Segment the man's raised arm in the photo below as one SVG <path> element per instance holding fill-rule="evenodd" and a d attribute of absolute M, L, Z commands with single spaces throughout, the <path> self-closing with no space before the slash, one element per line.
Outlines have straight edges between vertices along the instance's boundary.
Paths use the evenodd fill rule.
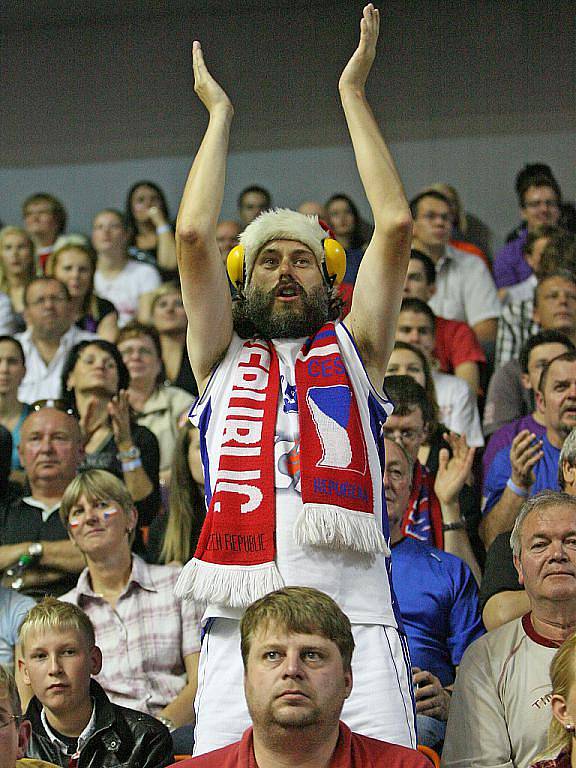
<path fill-rule="evenodd" d="M 232 318 L 231 301 L 226 274 L 216 240 L 216 228 L 223 198 L 230 126 L 233 114 L 233 107 L 227 95 L 210 74 L 205 64 L 200 43 L 195 41 L 193 45 L 193 60 L 195 91 L 209 113 L 209 124 L 187 179 L 176 223 L 177 256 L 184 303 L 188 319 L 188 348 L 191 365 L 201 393 L 204 388 L 212 368 L 228 347 L 232 333 Z"/>
<path fill-rule="evenodd" d="M 359 45 L 346 66 L 339 81 L 340 96 L 353 146 L 360 176 L 373 214 L 375 225 L 374 234 L 362 260 L 355 286 L 351 311 L 345 321 L 355 339 L 370 377 L 374 385 L 381 390 L 389 355 L 394 343 L 395 329 L 400 306 L 410 250 L 412 223 L 409 208 L 398 173 L 365 95 L 365 84 L 375 58 L 379 27 L 379 11 L 370 3 L 364 9 L 361 24 Z"/>

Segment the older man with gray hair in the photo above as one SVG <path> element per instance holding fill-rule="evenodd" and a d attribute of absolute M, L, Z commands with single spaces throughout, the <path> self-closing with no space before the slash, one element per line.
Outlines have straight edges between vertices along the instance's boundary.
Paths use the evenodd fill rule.
<path fill-rule="evenodd" d="M 447 726 L 442 764 L 460 768 L 488 766 L 527 768 L 545 747 L 550 715 L 549 705 L 551 692 L 548 669 L 556 648 L 576 630 L 576 498 L 564 492 L 542 491 L 524 502 L 516 520 L 510 539 L 519 581 L 524 587 L 530 606 L 529 612 L 480 638 L 467 649 L 458 672 Z"/>

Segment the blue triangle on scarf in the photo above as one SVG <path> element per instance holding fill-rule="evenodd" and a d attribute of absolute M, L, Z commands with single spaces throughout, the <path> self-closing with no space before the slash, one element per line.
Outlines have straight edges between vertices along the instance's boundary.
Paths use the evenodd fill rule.
<path fill-rule="evenodd" d="M 350 417 L 350 407 L 352 399 L 350 390 L 347 386 L 341 385 L 324 387 L 312 387 L 309 391 L 308 395 L 325 415 L 332 419 L 343 428 L 347 429 Z"/>

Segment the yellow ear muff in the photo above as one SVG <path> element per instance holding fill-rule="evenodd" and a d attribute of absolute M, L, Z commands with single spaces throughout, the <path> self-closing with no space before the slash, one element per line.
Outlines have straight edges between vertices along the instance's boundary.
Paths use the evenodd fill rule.
<path fill-rule="evenodd" d="M 244 281 L 244 245 L 239 244 L 230 251 L 227 257 L 227 270 L 229 278 L 235 287 L 243 287 Z"/>
<path fill-rule="evenodd" d="M 331 238 L 326 238 L 323 242 L 325 265 L 326 273 L 330 281 L 337 285 L 341 283 L 344 277 L 346 270 L 346 255 L 345 250 L 339 242 Z"/>

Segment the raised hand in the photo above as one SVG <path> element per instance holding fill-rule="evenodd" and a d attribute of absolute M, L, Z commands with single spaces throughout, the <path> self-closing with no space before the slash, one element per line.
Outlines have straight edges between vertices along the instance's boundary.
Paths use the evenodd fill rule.
<path fill-rule="evenodd" d="M 370 3 L 363 8 L 363 14 L 360 24 L 360 40 L 357 48 L 348 62 L 341 75 L 339 83 L 339 89 L 348 88 L 363 90 L 375 57 L 380 23 L 379 9 L 375 9 L 374 4 Z"/>
<path fill-rule="evenodd" d="M 125 390 L 121 390 L 118 395 L 114 396 L 108 406 L 108 413 L 111 419 L 112 427 L 116 445 L 120 450 L 124 450 L 126 446 L 130 447 L 133 443 L 130 422 L 130 411 L 128 394 Z"/>
<path fill-rule="evenodd" d="M 441 503 L 449 504 L 456 500 L 469 475 L 472 468 L 475 452 L 475 448 L 468 447 L 466 437 L 452 432 L 443 434 L 444 439 L 448 442 L 452 451 L 452 457 L 449 456 L 449 452 L 445 447 L 439 451 L 439 463 L 434 488 L 436 495 Z"/>
<path fill-rule="evenodd" d="M 511 470 L 511 479 L 514 484 L 520 487 L 528 489 L 535 483 L 534 467 L 544 454 L 542 449 L 543 441 L 540 439 L 536 439 L 536 435 L 528 430 L 523 430 L 516 435 L 512 443 L 510 451 Z"/>
<path fill-rule="evenodd" d="M 84 444 L 87 444 L 95 433 L 106 423 L 107 415 L 103 419 L 99 406 L 98 398 L 92 396 L 88 401 L 84 410 L 84 413 L 80 416 L 79 421 L 81 431 L 84 440 Z"/>
<path fill-rule="evenodd" d="M 193 60 L 194 82 L 194 89 L 200 99 L 210 113 L 221 107 L 232 110 L 232 105 L 229 98 L 223 89 L 212 76 L 206 67 L 200 42 L 194 40 L 192 55 Z"/>

